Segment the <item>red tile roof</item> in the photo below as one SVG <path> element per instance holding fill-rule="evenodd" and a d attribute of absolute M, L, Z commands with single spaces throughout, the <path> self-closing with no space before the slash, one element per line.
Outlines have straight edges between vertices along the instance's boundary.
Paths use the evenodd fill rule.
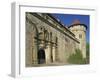
<path fill-rule="evenodd" d="M 79 20 L 77 20 L 77 19 L 73 21 L 72 25 L 77 24 L 81 24 Z"/>

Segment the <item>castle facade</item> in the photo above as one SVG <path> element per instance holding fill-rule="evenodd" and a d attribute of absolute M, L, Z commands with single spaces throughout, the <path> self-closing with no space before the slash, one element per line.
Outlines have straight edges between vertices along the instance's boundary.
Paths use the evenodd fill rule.
<path fill-rule="evenodd" d="M 77 49 L 79 48 L 82 52 L 83 57 L 86 58 L 86 28 L 87 28 L 85 24 L 81 24 L 79 21 L 75 21 L 74 23 L 67 27 L 66 27 L 58 20 L 50 14 L 44 13 L 36 13 L 26 12 L 26 33 L 26 40 L 25 38 L 26 46 L 26 66 L 34 66 L 36 64 L 44 64 L 61 63 L 68 63 L 68 60 L 67 60 L 70 55 L 75 53 L 75 49 Z"/>

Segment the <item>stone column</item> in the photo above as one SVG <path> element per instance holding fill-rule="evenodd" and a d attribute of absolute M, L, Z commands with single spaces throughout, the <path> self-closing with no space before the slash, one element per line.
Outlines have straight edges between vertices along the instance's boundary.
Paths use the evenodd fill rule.
<path fill-rule="evenodd" d="M 55 51 L 55 60 L 57 63 L 58 59 L 58 46 L 56 44 Z"/>
<path fill-rule="evenodd" d="M 46 47 L 45 50 L 46 63 L 47 64 L 51 63 L 51 57 L 50 53 L 51 55 L 51 50 L 50 43 L 48 42 Z"/>
<path fill-rule="evenodd" d="M 38 64 L 37 54 L 38 52 L 38 48 L 37 50 L 38 47 L 36 42 L 32 48 L 32 64 Z"/>
<path fill-rule="evenodd" d="M 57 45 L 53 44 L 52 49 L 53 61 L 54 63 L 56 60 L 56 46 Z"/>

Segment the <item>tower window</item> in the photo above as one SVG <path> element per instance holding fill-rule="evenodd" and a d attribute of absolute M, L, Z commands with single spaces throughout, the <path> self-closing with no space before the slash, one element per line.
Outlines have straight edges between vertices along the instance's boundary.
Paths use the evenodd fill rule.
<path fill-rule="evenodd" d="M 81 39 L 82 38 L 82 34 L 79 34 L 79 38 Z"/>

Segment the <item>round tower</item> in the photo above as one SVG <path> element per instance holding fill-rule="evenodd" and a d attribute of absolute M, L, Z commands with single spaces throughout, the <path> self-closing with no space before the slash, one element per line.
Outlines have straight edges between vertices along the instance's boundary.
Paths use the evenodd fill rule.
<path fill-rule="evenodd" d="M 72 24 L 73 25 L 69 26 L 69 29 L 74 33 L 76 38 L 78 39 L 80 43 L 79 44 L 79 48 L 82 52 L 83 58 L 86 58 L 86 32 L 87 26 L 85 24 L 81 24 L 79 20 L 75 20 Z"/>

